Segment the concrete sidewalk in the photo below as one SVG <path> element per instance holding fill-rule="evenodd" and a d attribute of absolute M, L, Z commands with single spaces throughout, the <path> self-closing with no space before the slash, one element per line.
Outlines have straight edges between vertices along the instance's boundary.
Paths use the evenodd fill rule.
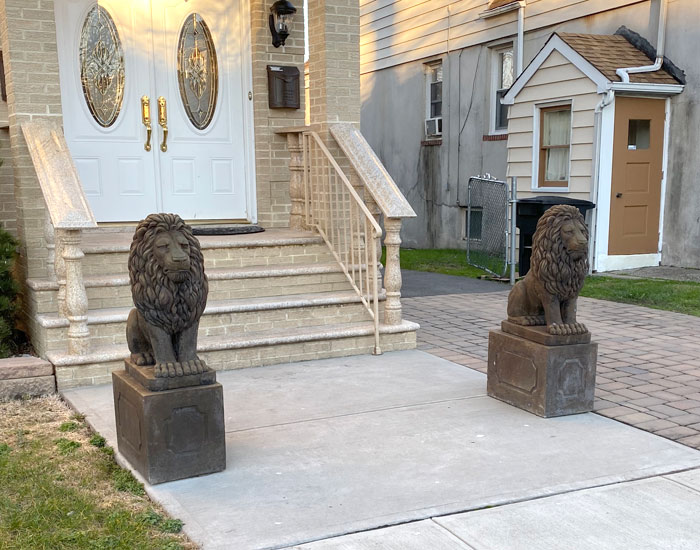
<path fill-rule="evenodd" d="M 590 329 L 594 341 L 599 343 L 595 409 L 600 414 L 685 444 L 700 450 L 700 317 L 589 298 L 579 298 L 578 317 Z M 432 273 L 421 273 L 407 279 L 412 294 L 421 297 L 402 299 L 404 317 L 421 325 L 418 335 L 418 348 L 482 372 L 486 372 L 488 331 L 499 326 L 505 317 L 509 286 L 491 282 L 487 292 L 462 294 L 461 277 L 439 276 L 440 295 L 432 295 Z M 453 294 L 443 294 L 451 288 L 455 290 Z"/>
<path fill-rule="evenodd" d="M 218 373 L 225 390 L 227 469 L 223 473 L 147 487 L 147 492 L 174 516 L 184 520 L 186 533 L 205 549 L 251 550 L 293 547 L 308 550 L 373 549 L 428 550 L 454 549 L 501 550 L 544 548 L 697 549 L 700 535 L 700 452 L 595 414 L 548 419 L 539 418 L 485 396 L 486 376 L 419 350 L 326 360 Z M 116 444 L 111 386 L 71 389 L 63 394 L 113 446 Z"/>

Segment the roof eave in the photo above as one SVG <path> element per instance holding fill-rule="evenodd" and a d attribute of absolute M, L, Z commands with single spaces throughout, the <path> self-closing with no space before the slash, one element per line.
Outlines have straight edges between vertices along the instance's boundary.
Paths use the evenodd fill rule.
<path fill-rule="evenodd" d="M 666 96 L 677 95 L 683 92 L 685 85 L 679 84 L 639 83 L 609 82 L 607 89 L 615 92 L 634 93 L 640 94 Z"/>

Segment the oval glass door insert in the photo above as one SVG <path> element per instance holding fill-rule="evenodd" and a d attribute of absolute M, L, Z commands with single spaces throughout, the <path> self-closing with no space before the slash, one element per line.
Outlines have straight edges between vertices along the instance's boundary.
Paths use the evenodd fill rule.
<path fill-rule="evenodd" d="M 79 51 L 81 81 L 84 97 L 91 114 L 98 124 L 104 127 L 109 127 L 116 121 L 121 108 L 124 96 L 125 74 L 123 48 L 114 21 L 106 10 L 97 4 L 89 12 L 82 27 Z"/>
<path fill-rule="evenodd" d="M 199 14 L 193 12 L 186 20 L 181 30 L 178 43 L 178 79 L 181 98 L 188 118 L 197 129 L 203 130 L 210 124 L 215 110 L 218 91 L 218 78 L 217 57 L 213 41 L 208 26 Z"/>

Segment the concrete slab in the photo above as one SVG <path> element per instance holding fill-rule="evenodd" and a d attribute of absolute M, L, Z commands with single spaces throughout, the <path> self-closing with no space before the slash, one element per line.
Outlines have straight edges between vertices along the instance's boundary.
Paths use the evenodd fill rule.
<path fill-rule="evenodd" d="M 436 519 L 436 523 L 444 527 L 476 550 L 560 550 L 566 548 L 581 550 L 619 549 L 650 550 L 697 550 L 700 539 L 700 494 L 666 479 L 656 478 L 571 493 L 534 501 Z"/>
<path fill-rule="evenodd" d="M 684 485 L 697 491 L 700 493 L 700 469 L 696 469 L 676 474 L 667 476 L 666 477 L 671 480 Z"/>
<path fill-rule="evenodd" d="M 400 523 L 580 489 L 700 467 L 700 452 L 593 414 L 544 420 L 485 396 L 486 376 L 421 352 L 409 351 L 374 357 L 365 356 L 222 373 L 227 409 L 227 470 L 218 474 L 147 487 L 149 494 L 185 523 L 185 531 L 206 549 L 278 548 Z M 114 421 L 111 399 L 104 388 L 81 388 L 64 394 L 113 445 Z"/>
<path fill-rule="evenodd" d="M 473 550 L 448 531 L 429 520 L 419 522 L 372 531 L 358 533 L 294 547 L 287 550 Z"/>

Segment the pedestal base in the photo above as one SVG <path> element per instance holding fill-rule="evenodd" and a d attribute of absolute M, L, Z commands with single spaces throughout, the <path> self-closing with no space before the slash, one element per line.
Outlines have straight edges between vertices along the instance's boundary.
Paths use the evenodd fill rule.
<path fill-rule="evenodd" d="M 113 371 L 113 386 L 118 444 L 119 451 L 149 483 L 154 484 L 212 473 L 224 470 L 226 465 L 222 385 L 218 383 L 153 392 L 146 389 L 134 380 L 126 371 Z"/>
<path fill-rule="evenodd" d="M 597 343 L 547 345 L 498 330 L 489 332 L 487 395 L 543 417 L 552 417 L 593 411 L 597 350 Z"/>

